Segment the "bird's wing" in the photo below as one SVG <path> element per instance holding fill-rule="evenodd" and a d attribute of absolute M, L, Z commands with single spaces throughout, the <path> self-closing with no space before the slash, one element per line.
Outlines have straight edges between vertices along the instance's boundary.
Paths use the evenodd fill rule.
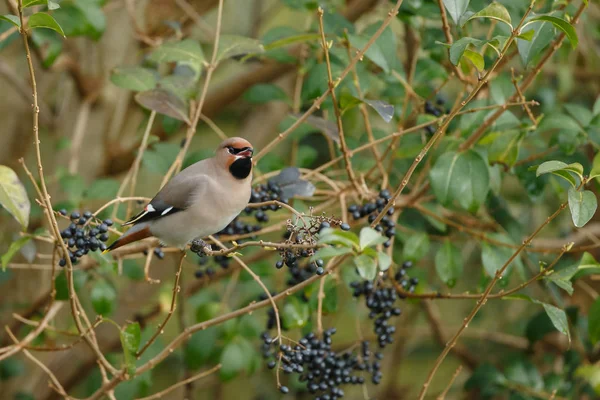
<path fill-rule="evenodd" d="M 124 226 L 146 222 L 162 218 L 187 209 L 192 203 L 194 196 L 209 183 L 206 175 L 200 175 L 180 174 L 171 180 L 144 208 L 141 212 L 122 225 Z"/>

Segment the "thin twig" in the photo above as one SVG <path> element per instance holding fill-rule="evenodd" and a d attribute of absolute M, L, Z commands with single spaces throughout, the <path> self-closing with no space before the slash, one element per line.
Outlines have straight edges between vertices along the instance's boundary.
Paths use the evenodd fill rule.
<path fill-rule="evenodd" d="M 27 349 L 23 349 L 23 354 L 35 363 L 47 374 L 58 393 L 64 398 L 68 400 L 72 399 L 75 400 L 75 399 L 68 395 L 56 377 L 50 369 L 39 360 L 32 355 Z M 11 339 L 17 344 L 19 343 L 17 338 L 16 338 L 11 330 L 7 326 L 7 332 Z"/>
<path fill-rule="evenodd" d="M 317 332 L 319 337 L 322 337 L 323 331 L 322 315 L 323 313 L 323 301 L 325 297 L 324 289 L 324 285 L 325 285 L 326 280 L 325 278 L 320 281 L 319 285 L 319 289 L 317 297 L 318 304 L 317 309 Z"/>
<path fill-rule="evenodd" d="M 145 151 L 147 147 L 148 140 L 154 121 L 157 112 L 153 110 L 150 114 L 139 149 L 133 164 L 132 165 L 128 175 L 131 181 L 130 188 L 129 196 L 133 198 L 135 191 L 137 182 L 137 178 L 139 170 L 140 165 Z M 127 207 L 126 216 L 126 220 L 130 218 L 131 212 L 131 203 L 128 203 Z"/>
<path fill-rule="evenodd" d="M 261 287 L 265 293 L 274 310 L 276 323 L 277 333 L 278 333 L 277 338 L 280 344 L 282 343 L 281 325 L 280 320 L 279 311 L 277 306 L 269 290 L 262 281 L 259 276 L 254 273 L 248 266 L 247 264 L 240 259 L 236 254 L 231 257 L 245 270 L 249 273 L 252 277 Z M 212 236 L 209 236 L 210 239 L 222 249 L 226 249 L 226 246 L 221 242 Z"/>
<path fill-rule="evenodd" d="M 320 6 L 318 12 L 319 26 L 319 30 L 321 37 L 321 43 L 325 56 L 325 60 L 327 72 L 329 92 L 332 100 L 339 136 L 339 140 L 342 154 L 343 154 L 346 170 L 350 181 L 358 193 L 362 193 L 363 192 L 361 187 L 357 181 L 351 162 L 348 149 L 345 138 L 341 113 L 338 103 L 336 94 L 334 89 L 341 80 L 339 78 L 334 84 L 329 55 L 329 45 L 326 40 L 324 30 L 323 16 L 324 12 Z"/>
<path fill-rule="evenodd" d="M 321 96 L 314 101 L 310 108 L 287 129 L 283 132 L 279 134 L 257 154 L 253 157 L 255 164 L 274 147 L 284 139 L 303 123 L 312 114 L 317 110 L 329 95 L 332 89 L 328 88 Z M 337 79 L 339 83 L 347 76 L 358 61 L 362 60 L 366 52 L 383 32 L 396 16 L 403 0 L 398 0 L 393 8 L 391 9 L 379 28 L 371 37 L 364 47 L 356 53 L 355 57 L 350 62 Z"/>
<path fill-rule="evenodd" d="M 455 107 L 443 121 L 434 134 L 417 156 L 407 171 L 399 186 L 394 193 L 391 199 L 385 206 L 372 223 L 370 227 L 375 227 L 386 214 L 389 209 L 394 206 L 397 199 L 408 184 L 409 180 L 419 164 L 427 154 L 436 141 L 444 135 L 446 129 L 450 123 L 457 115 L 470 101 L 474 99 L 477 94 L 483 86 L 487 84 L 489 78 L 496 68 L 503 56 L 506 52 L 519 33 L 520 29 L 533 7 L 535 0 L 532 0 L 529 6 L 518 25 L 513 31 L 507 40 L 500 54 L 494 63 L 467 97 Z"/>
<path fill-rule="evenodd" d="M 174 311 L 175 312 L 177 295 L 180 290 L 179 282 L 182 269 L 183 262 L 186 254 L 185 251 L 182 251 L 179 264 L 178 271 L 176 272 L 172 298 L 171 301 L 170 308 L 165 318 L 158 328 L 152 336 L 136 354 L 136 356 L 138 359 L 155 340 L 158 336 L 164 332 L 164 328 L 172 316 Z"/>
<path fill-rule="evenodd" d="M 545 54 L 536 65 L 523 80 L 519 87 L 522 94 L 528 88 L 535 78 L 540 72 L 543 66 L 561 46 L 566 36 L 565 33 L 560 33 L 557 39 L 547 47 L 548 49 Z M 486 131 L 502 114 L 504 110 L 498 110 L 487 119 L 465 140 L 458 149 L 463 150 L 472 147 L 481 137 Z M 577 24 L 581 15 L 587 6 L 586 2 L 583 2 L 571 20 L 571 25 L 575 26 Z M 508 102 L 518 100 L 519 95 L 515 92 L 509 99 Z"/>
<path fill-rule="evenodd" d="M 33 121 L 34 143 L 41 192 L 42 196 L 41 200 L 46 208 L 45 214 L 56 242 L 59 243 L 63 255 L 67 263 L 66 274 L 69 292 L 69 298 L 72 314 L 78 331 L 83 334 L 85 330 L 80 319 L 80 315 L 87 323 L 87 318 L 83 309 L 80 304 L 74 288 L 73 275 L 73 267 L 65 244 L 61 238 L 60 231 L 54 214 L 52 211 L 52 205 L 44 176 L 40 146 L 39 131 L 39 115 L 40 111 L 38 102 L 37 85 L 31 54 L 28 41 L 28 35 L 24 20 L 22 0 L 18 0 L 18 12 L 21 25 L 20 29 L 26 56 L 32 88 L 33 110 L 32 117 Z M 101 361 L 103 366 L 109 370 L 114 375 L 117 371 L 108 361 L 100 350 L 93 330 L 92 330 L 89 337 L 84 334 L 84 338 L 90 347 Z M 92 326 L 88 322 L 88 327 Z"/>
<path fill-rule="evenodd" d="M 22 350 L 26 346 L 30 343 L 42 333 L 50 321 L 58 312 L 62 307 L 63 303 L 58 302 L 51 305 L 46 314 L 39 323 L 35 329 L 28 334 L 20 341 L 17 340 L 15 344 L 7 347 L 5 351 L 0 355 L 0 361 L 8 358 Z M 10 328 L 6 325 L 6 330 L 10 333 Z"/>
<path fill-rule="evenodd" d="M 204 84 L 196 107 L 193 113 L 191 124 L 188 127 L 184 144 L 165 176 L 161 184 L 161 188 L 165 185 L 173 174 L 178 172 L 183 164 L 183 160 L 188 150 L 197 128 L 205 101 L 212 75 L 217 66 L 217 58 L 219 47 L 219 41 L 220 39 L 224 0 L 219 0 L 216 24 L 216 32 L 214 37 L 212 57 L 210 62 L 206 67 L 207 70 Z"/>
<path fill-rule="evenodd" d="M 187 384 L 210 375 L 217 371 L 221 368 L 221 364 L 219 364 L 214 367 L 206 371 L 204 371 L 191 377 L 181 381 L 167 388 L 162 391 L 150 396 L 139 398 L 136 400 L 148 400 L 161 399 L 163 396 L 180 387 Z"/>
<path fill-rule="evenodd" d="M 466 318 L 461 326 L 438 357 L 434 365 L 430 371 L 420 391 L 419 400 L 423 400 L 426 394 L 432 380 L 443 361 L 450 351 L 456 344 L 459 337 L 486 302 L 492 290 L 497 282 L 503 275 L 507 267 L 512 263 L 525 247 L 529 245 L 535 236 L 554 219 L 567 207 L 568 203 L 565 202 L 533 232 L 511 256 L 504 264 L 501 268 L 497 270 L 494 276 L 477 302 L 474 308 Z"/>
<path fill-rule="evenodd" d="M 462 365 L 459 365 L 459 366 L 454 373 L 445 389 L 438 396 L 436 400 L 444 400 L 446 396 L 451 388 L 454 382 L 462 370 Z"/>

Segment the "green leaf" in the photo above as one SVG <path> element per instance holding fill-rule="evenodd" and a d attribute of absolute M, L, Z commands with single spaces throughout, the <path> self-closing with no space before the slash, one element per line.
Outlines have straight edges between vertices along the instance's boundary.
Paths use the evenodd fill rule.
<path fill-rule="evenodd" d="M 375 64 L 379 66 L 384 72 L 388 73 L 390 72 L 390 68 L 386 58 L 381 49 L 377 44 L 378 43 L 373 43 L 367 50 L 364 55 Z M 363 35 L 348 34 L 348 39 L 352 47 L 361 50 L 366 46 L 370 39 L 369 37 L 361 36 Z"/>
<path fill-rule="evenodd" d="M 91 290 L 90 294 L 90 298 L 93 307 L 96 313 L 103 316 L 107 316 L 110 315 L 115 305 L 115 302 L 117 298 L 117 294 L 114 288 L 108 283 L 104 280 L 98 280 L 94 285 Z"/>
<path fill-rule="evenodd" d="M 421 259 L 429 252 L 430 244 L 429 236 L 422 232 L 418 232 L 410 235 L 409 237 L 405 242 L 403 248 L 403 259 L 415 262 L 419 261 Z"/>
<path fill-rule="evenodd" d="M 376 260 L 366 254 L 362 254 L 354 258 L 354 262 L 359 274 L 363 279 L 370 280 L 374 279 L 377 273 L 377 265 Z"/>
<path fill-rule="evenodd" d="M 539 21 L 543 21 L 552 23 L 555 27 L 565 33 L 571 44 L 572 48 L 576 48 L 578 44 L 578 37 L 575 28 L 571 24 L 564 20 L 560 18 L 554 16 L 546 15 L 541 15 L 532 18 L 529 22 Z"/>
<path fill-rule="evenodd" d="M 10 261 L 14 256 L 25 244 L 31 240 L 31 236 L 24 236 L 15 241 L 13 241 L 7 251 L 1 256 L 1 260 L 2 270 L 5 271 L 6 267 Z"/>
<path fill-rule="evenodd" d="M 188 116 L 188 108 L 185 102 L 180 98 L 174 94 L 168 91 L 160 89 L 153 89 L 151 90 L 137 93 L 135 99 L 139 104 L 146 108 L 179 120 L 183 121 L 189 125 L 191 123 Z"/>
<path fill-rule="evenodd" d="M 275 49 L 300 42 L 315 41 L 320 40 L 320 34 L 316 33 L 302 33 L 304 34 L 299 34 L 280 38 L 275 40 L 267 40 L 266 36 L 262 39 L 265 43 L 264 48 L 266 50 L 271 50 Z"/>
<path fill-rule="evenodd" d="M 531 42 L 534 37 L 535 31 L 536 30 L 532 29 L 524 32 L 517 36 L 517 38 L 525 40 Z"/>
<path fill-rule="evenodd" d="M 221 367 L 220 372 L 220 376 L 222 380 L 227 381 L 233 378 L 243 371 L 248 371 L 251 367 L 253 359 L 255 356 L 255 351 L 250 343 L 244 338 L 240 336 L 236 336 L 232 341 L 227 344 L 224 348 L 220 358 Z"/>
<path fill-rule="evenodd" d="M 440 202 L 446 206 L 451 204 L 455 199 L 459 204 L 462 208 L 474 213 L 485 200 L 490 187 L 489 173 L 487 163 L 480 154 L 472 150 L 468 150 L 462 153 L 450 152 L 444 153 L 436 162 L 430 173 L 431 184 L 435 195 Z"/>
<path fill-rule="evenodd" d="M 155 73 L 152 70 L 140 67 L 116 67 L 111 72 L 110 81 L 118 87 L 135 91 L 147 91 L 155 88 L 157 82 Z"/>
<path fill-rule="evenodd" d="M 589 178 L 591 179 L 600 176 L 600 152 L 598 152 L 594 157 L 592 165 L 592 168 L 590 172 Z"/>
<path fill-rule="evenodd" d="M 499 162 L 506 165 L 511 166 L 518 160 L 520 147 L 525 136 L 523 132 L 515 129 L 506 131 L 494 132 L 487 134 L 479 143 L 487 148 L 490 163 Z"/>
<path fill-rule="evenodd" d="M 481 257 L 483 266 L 488 276 L 494 277 L 497 271 L 501 269 L 507 260 L 512 256 L 513 252 L 510 248 L 491 245 L 486 242 L 482 242 L 482 252 Z"/>
<path fill-rule="evenodd" d="M 137 322 L 129 324 L 120 331 L 120 339 L 124 355 L 124 360 L 128 373 L 132 378 L 135 374 L 136 364 L 136 356 L 141 340 L 141 332 L 139 323 Z"/>
<path fill-rule="evenodd" d="M 265 49 L 261 43 L 257 40 L 252 38 L 235 35 L 221 35 L 219 39 L 219 48 L 217 54 L 217 61 L 219 61 L 228 58 L 249 54 L 257 54 L 264 53 Z"/>
<path fill-rule="evenodd" d="M 377 255 L 379 268 L 382 272 L 388 270 L 392 263 L 392 258 L 386 253 L 378 250 Z"/>
<path fill-rule="evenodd" d="M 102 2 L 93 0 L 79 0 L 77 1 L 63 2 L 61 8 L 53 13 L 53 15 L 61 26 L 67 36 L 86 36 L 96 41 L 101 38 L 106 28 L 106 18 L 101 7 Z"/>
<path fill-rule="evenodd" d="M 600 340 L 600 297 L 594 301 L 589 310 L 588 317 L 588 332 L 590 340 L 592 345 L 596 345 Z"/>
<path fill-rule="evenodd" d="M 368 247 L 371 247 L 376 245 L 381 244 L 387 241 L 387 237 L 382 236 L 379 232 L 369 227 L 365 227 L 361 229 L 359 239 L 359 246 L 361 251 Z"/>
<path fill-rule="evenodd" d="M 184 360 L 187 367 L 193 370 L 199 369 L 201 367 L 208 361 L 211 355 L 215 353 L 219 331 L 216 329 L 209 329 L 201 331 L 195 332 L 186 343 L 184 351 Z"/>
<path fill-rule="evenodd" d="M 22 3 L 22 7 L 25 8 L 26 8 L 38 5 L 45 5 L 47 4 L 47 0 L 23 0 Z"/>
<path fill-rule="evenodd" d="M 8 358 L 0 361 L 0 381 L 4 381 L 22 375 L 26 370 L 24 365 L 22 361 L 18 359 L 12 358 Z"/>
<path fill-rule="evenodd" d="M 469 18 L 468 18 L 466 22 L 479 18 L 486 18 L 495 20 L 500 21 L 508 25 L 512 31 L 513 29 L 510 15 L 505 7 L 501 4 L 497 2 L 493 2 L 482 10 L 476 13 Z"/>
<path fill-rule="evenodd" d="M 485 43 L 484 41 L 477 39 L 469 37 L 464 37 L 452 43 L 449 49 L 449 58 L 453 65 L 459 65 L 460 60 L 469 45 L 474 45 L 479 47 Z"/>
<path fill-rule="evenodd" d="M 573 176 L 569 173 L 574 173 L 581 179 L 583 179 L 583 168 L 581 164 L 577 163 L 567 164 L 563 162 L 554 160 L 555 161 L 548 161 L 543 163 L 537 168 L 536 175 L 538 177 L 544 174 L 551 173 L 564 179 L 568 181 L 573 187 L 577 187 L 577 183 Z"/>
<path fill-rule="evenodd" d="M 534 22 L 534 23 L 527 25 L 522 28 L 520 36 L 524 36 L 530 40 L 517 39 L 517 47 L 524 66 L 526 66 L 539 55 L 542 51 L 552 40 L 554 36 L 554 31 L 552 24 L 544 22 Z"/>
<path fill-rule="evenodd" d="M 64 301 L 69 299 L 69 292 L 66 275 L 64 270 L 61 270 L 58 274 L 55 279 L 56 296 L 56 300 Z M 87 280 L 88 276 L 86 272 L 79 270 L 73 271 L 74 287 L 76 292 L 80 292 L 80 290 L 83 286 Z"/>
<path fill-rule="evenodd" d="M 591 220 L 595 213 L 597 208 L 597 199 L 594 193 L 588 190 L 582 190 L 578 191 L 574 188 L 570 188 L 568 192 L 568 201 L 571 214 L 574 225 L 579 228 L 582 227 Z"/>
<path fill-rule="evenodd" d="M 546 277 L 545 280 L 553 283 L 559 287 L 560 288 L 566 291 L 569 295 L 573 295 L 574 289 L 572 284 L 569 280 L 561 279 L 550 279 L 550 277 Z"/>
<path fill-rule="evenodd" d="M 308 304 L 302 301 L 295 297 L 290 297 L 286 303 L 282 311 L 282 315 L 283 325 L 286 329 L 301 328 L 308 322 L 310 315 Z"/>
<path fill-rule="evenodd" d="M 567 103 L 569 104 L 564 104 L 564 107 L 570 116 L 574 118 L 583 128 L 588 127 L 593 119 L 593 113 L 588 108 L 578 104 Z"/>
<path fill-rule="evenodd" d="M 31 38 L 40 55 L 40 60 L 44 68 L 50 68 L 62 52 L 63 48 L 63 37 L 55 31 L 43 29 L 44 30 L 33 30 L 31 33 Z M 66 138 L 62 138 L 67 140 Z"/>
<path fill-rule="evenodd" d="M 469 0 L 443 0 L 443 3 L 455 24 L 458 25 L 461 17 L 466 11 L 469 4 Z"/>
<path fill-rule="evenodd" d="M 319 234 L 319 244 L 338 244 L 347 247 L 354 248 L 354 247 L 358 248 L 359 243 L 359 239 L 357 235 L 350 231 L 343 231 L 339 229 L 327 228 L 322 230 Z"/>
<path fill-rule="evenodd" d="M 435 267 L 439 278 L 450 287 L 453 287 L 462 274 L 463 268 L 462 258 L 459 249 L 448 240 L 445 240 L 443 245 L 439 249 L 435 257 Z"/>
<path fill-rule="evenodd" d="M 516 295 L 505 296 L 503 299 L 509 300 L 513 299 L 524 300 L 531 302 L 535 304 L 542 305 L 547 316 L 551 322 L 555 329 L 564 334 L 568 337 L 569 343 L 571 340 L 567 316 L 564 310 L 549 304 L 540 301 L 532 298 L 526 295 L 520 294 Z M 537 325 L 541 325 L 544 323 L 537 320 Z M 528 325 L 528 331 L 532 328 L 529 326 L 533 320 Z M 545 330 L 541 329 L 543 331 Z M 528 335 L 529 338 L 529 332 Z"/>
<path fill-rule="evenodd" d="M 59 4 L 56 2 L 51 0 L 47 0 L 48 9 L 52 11 L 60 8 L 60 4 Z"/>
<path fill-rule="evenodd" d="M 152 172 L 159 174 L 165 174 L 169 169 L 176 157 L 180 149 L 178 145 L 173 143 L 161 143 L 163 142 L 155 144 L 144 153 L 142 160 L 143 166 Z"/>
<path fill-rule="evenodd" d="M 243 95 L 243 99 L 248 102 L 254 104 L 264 104 L 273 101 L 280 101 L 289 102 L 289 99 L 285 91 L 278 86 L 273 84 L 256 84 L 249 88 Z"/>
<path fill-rule="evenodd" d="M 168 42 L 163 44 L 157 48 L 149 55 L 148 59 L 157 63 L 185 61 L 192 62 L 197 65 L 201 65 L 205 60 L 204 54 L 198 42 L 190 39 L 186 39 L 179 42 Z"/>
<path fill-rule="evenodd" d="M 107 178 L 102 178 L 94 181 L 90 186 L 84 193 L 85 198 L 90 199 L 111 199 L 115 198 L 120 187 L 120 182 L 115 179 Z"/>
<path fill-rule="evenodd" d="M 394 115 L 394 106 L 384 101 L 380 100 L 374 100 L 364 99 L 363 102 L 373 108 L 381 117 L 388 124 L 392 119 Z"/>
<path fill-rule="evenodd" d="M 28 225 L 31 206 L 25 188 L 14 171 L 10 168 L 0 164 L 0 205 L 14 217 L 21 225 L 25 230 Z"/>
<path fill-rule="evenodd" d="M 334 257 L 350 253 L 353 251 L 352 247 L 325 247 L 318 249 L 316 253 L 311 257 L 311 260 L 314 261 L 318 259 L 326 260 Z"/>
<path fill-rule="evenodd" d="M 504 374 L 509 381 L 519 383 L 535 390 L 542 390 L 544 387 L 544 382 L 539 370 L 537 368 L 531 361 L 524 357 L 514 358 L 504 367 Z"/>
<path fill-rule="evenodd" d="M 470 391 L 477 389 L 482 397 L 483 398 L 492 398 L 501 394 L 504 389 L 502 386 L 504 385 L 507 379 L 497 368 L 490 364 L 483 362 L 473 372 L 473 373 L 466 382 L 464 388 Z"/>
<path fill-rule="evenodd" d="M 559 161 L 547 161 L 538 166 L 537 170 L 536 171 L 536 176 L 538 177 L 541 175 L 563 169 L 568 166 L 567 165 L 567 164 L 563 162 Z"/>
<path fill-rule="evenodd" d="M 323 292 L 325 296 L 323 300 L 323 313 L 326 314 L 335 313 L 338 309 L 338 295 L 337 284 L 334 279 L 326 279 L 324 285 Z M 319 295 L 318 285 L 315 285 L 314 290 L 311 290 L 309 302 L 310 308 L 314 314 L 318 308 L 318 293 Z"/>
<path fill-rule="evenodd" d="M 10 14 L 6 14 L 4 15 L 0 15 L 0 20 L 3 20 L 8 22 L 12 24 L 18 28 L 21 26 L 19 17 L 15 15 Z"/>
<path fill-rule="evenodd" d="M 28 26 L 33 29 L 38 28 L 44 28 L 53 30 L 57 32 L 63 36 L 65 36 L 64 31 L 55 19 L 50 15 L 46 13 L 40 12 L 30 16 L 28 22 Z"/>
<path fill-rule="evenodd" d="M 475 52 L 468 49 L 464 51 L 463 57 L 469 60 L 475 67 L 480 72 L 484 70 L 485 66 L 485 64 L 483 56 L 478 53 Z"/>
<path fill-rule="evenodd" d="M 560 332 L 566 335 L 570 343 L 571 339 L 567 317 L 565 311 L 556 307 L 555 306 L 537 301 L 533 301 L 542 305 L 546 313 L 550 319 L 555 328 Z"/>

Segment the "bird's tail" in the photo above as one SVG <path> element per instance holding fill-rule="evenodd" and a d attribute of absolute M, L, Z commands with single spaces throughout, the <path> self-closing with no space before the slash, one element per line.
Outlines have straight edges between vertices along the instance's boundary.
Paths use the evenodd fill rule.
<path fill-rule="evenodd" d="M 153 236 L 148 225 L 146 224 L 141 224 L 135 226 L 130 229 L 123 235 L 118 239 L 113 242 L 107 249 L 103 251 L 103 254 L 128 244 L 134 242 Z"/>

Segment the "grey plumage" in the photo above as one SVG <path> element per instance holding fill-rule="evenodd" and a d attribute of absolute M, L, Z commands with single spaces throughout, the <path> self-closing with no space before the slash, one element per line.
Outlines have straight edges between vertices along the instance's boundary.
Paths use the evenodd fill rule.
<path fill-rule="evenodd" d="M 108 248 L 110 250 L 144 237 L 155 236 L 165 244 L 183 248 L 192 240 L 202 238 L 220 231 L 228 225 L 247 205 L 251 194 L 251 163 L 252 149 L 250 143 L 241 138 L 230 138 L 219 145 L 215 157 L 199 161 L 179 173 L 168 182 L 145 207 L 143 211 L 124 225 L 135 225 Z M 239 177 L 240 168 L 250 168 L 244 178 Z M 130 236 L 137 233 L 135 240 L 127 240 Z"/>

